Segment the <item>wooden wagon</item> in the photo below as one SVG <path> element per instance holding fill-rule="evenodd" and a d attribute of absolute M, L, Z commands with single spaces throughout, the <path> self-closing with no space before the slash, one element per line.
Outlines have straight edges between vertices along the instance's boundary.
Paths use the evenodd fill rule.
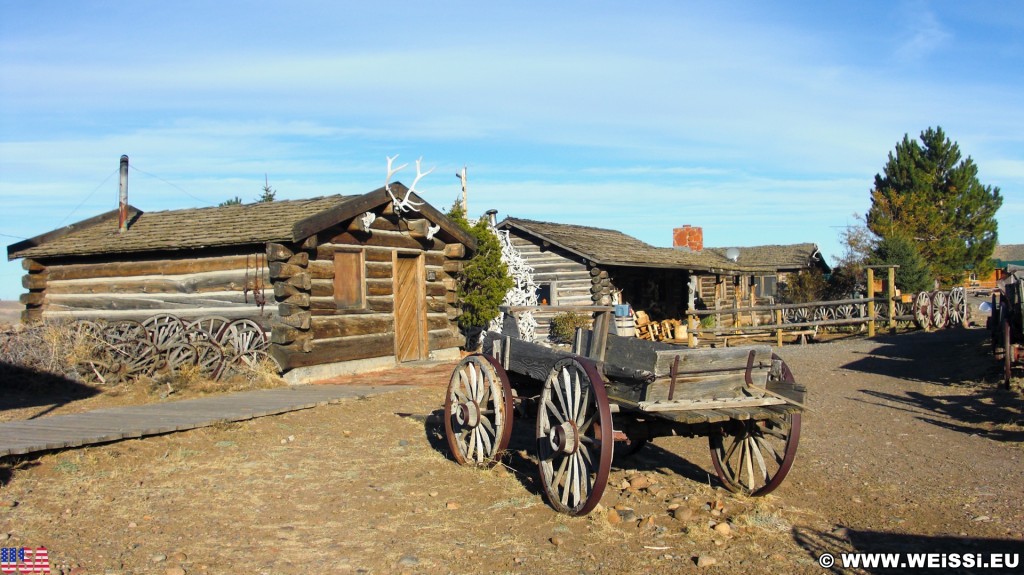
<path fill-rule="evenodd" d="M 616 336 L 610 333 L 611 307 L 572 308 L 595 312 L 593 330 L 578 331 L 571 353 L 520 340 L 514 322 L 507 322 L 502 333 L 486 332 L 482 353 L 464 357 L 452 374 L 445 399 L 445 424 L 447 440 L 455 460 L 462 464 L 488 466 L 499 461 L 509 442 L 515 413 L 536 412 L 536 445 L 541 484 L 551 506 L 570 515 L 585 515 L 597 505 L 607 484 L 612 458 L 631 454 L 652 438 L 668 436 L 708 437 L 712 462 L 720 482 L 730 491 L 751 495 L 765 495 L 779 486 L 795 461 L 806 389 L 796 383 L 787 365 L 766 346 L 707 349 L 689 349 L 669 344 Z"/>
<path fill-rule="evenodd" d="M 1004 387 L 1009 389 L 1015 365 L 1024 362 L 1024 268 L 1013 272 L 998 294 L 993 296 L 993 312 L 990 325 L 993 331 L 992 336 L 993 345 L 996 357 L 1002 360 Z"/>

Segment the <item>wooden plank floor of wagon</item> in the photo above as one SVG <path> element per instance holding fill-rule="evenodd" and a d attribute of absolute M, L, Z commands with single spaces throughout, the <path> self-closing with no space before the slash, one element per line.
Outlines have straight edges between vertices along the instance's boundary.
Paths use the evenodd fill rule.
<path fill-rule="evenodd" d="M 136 406 L 100 409 L 85 413 L 53 416 L 37 419 L 0 423 L 0 457 L 59 449 L 63 449 L 198 428 L 226 422 L 242 421 L 260 417 L 307 409 L 340 401 L 401 390 L 410 387 L 402 385 L 375 386 L 357 385 L 304 385 L 285 388 L 241 392 L 210 397 Z"/>

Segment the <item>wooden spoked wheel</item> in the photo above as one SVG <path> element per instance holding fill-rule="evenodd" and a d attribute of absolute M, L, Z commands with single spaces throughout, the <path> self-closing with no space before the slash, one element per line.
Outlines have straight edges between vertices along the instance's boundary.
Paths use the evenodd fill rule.
<path fill-rule="evenodd" d="M 931 325 L 938 329 L 946 327 L 948 319 L 948 299 L 945 292 L 940 291 L 936 291 L 931 293 Z"/>
<path fill-rule="evenodd" d="M 764 420 L 732 420 L 712 430 L 709 441 L 712 462 L 718 477 L 729 491 L 751 496 L 762 496 L 772 492 L 781 484 L 791 469 L 799 442 L 801 423 L 801 413 L 791 413 Z M 792 384 L 796 381 L 786 363 L 782 361 L 778 376 L 772 376 L 774 380 Z"/>
<path fill-rule="evenodd" d="M 1012 370 L 1015 357 L 1015 349 L 1012 339 L 1012 328 L 1009 313 L 1003 316 L 1002 325 L 1002 333 L 1004 353 L 1003 352 L 1004 369 L 1003 388 L 1010 389 L 1012 378 Z"/>
<path fill-rule="evenodd" d="M 919 329 L 929 329 L 932 325 L 931 321 L 932 317 L 932 308 L 930 294 L 927 292 L 919 292 L 915 298 L 913 304 L 913 309 L 914 321 Z"/>
<path fill-rule="evenodd" d="M 490 466 L 499 461 L 510 440 L 513 420 L 513 395 L 506 372 L 494 358 L 480 354 L 475 354 L 466 357 L 457 365 L 450 379 L 445 402 L 445 427 L 447 442 L 455 460 L 462 465 Z"/>
<path fill-rule="evenodd" d="M 178 317 L 168 314 L 159 314 L 143 320 L 142 324 L 145 328 L 151 341 L 156 345 L 159 350 L 166 350 L 172 346 L 182 343 L 181 337 L 185 330 L 185 325 Z"/>
<path fill-rule="evenodd" d="M 949 311 L 948 322 L 950 326 L 963 326 L 967 321 L 968 306 L 967 306 L 965 290 L 961 287 L 957 287 L 950 291 L 948 305 Z"/>
<path fill-rule="evenodd" d="M 709 437 L 713 465 L 719 478 L 728 490 L 750 496 L 761 496 L 770 493 L 780 485 L 788 473 L 794 460 L 799 438 L 801 414 L 795 413 L 782 417 L 764 420 L 732 420 L 721 427 Z"/>
<path fill-rule="evenodd" d="M 185 366 L 191 365 L 195 365 L 197 361 L 197 350 L 193 345 L 185 343 L 175 343 L 163 349 L 162 354 L 165 357 L 167 370 L 175 371 Z"/>
<path fill-rule="evenodd" d="M 222 331 L 231 323 L 231 320 L 220 316 L 204 316 L 188 324 L 186 338 L 190 343 L 200 340 L 218 342 Z"/>
<path fill-rule="evenodd" d="M 268 346 L 265 334 L 261 326 L 252 320 L 246 319 L 240 319 L 232 322 L 225 327 L 220 334 L 218 340 L 223 346 L 233 348 L 237 355 L 241 355 L 253 351 L 264 351 Z"/>
<path fill-rule="evenodd" d="M 222 349 L 216 344 L 209 341 L 204 341 L 200 340 L 191 344 L 196 351 L 196 363 L 200 370 L 201 374 L 215 380 L 219 378 L 223 369 L 224 363 L 224 355 Z"/>
<path fill-rule="evenodd" d="M 555 363 L 544 385 L 538 409 L 536 432 L 541 483 L 548 500 L 556 510 L 572 515 L 585 515 L 597 505 L 606 487 L 614 449 L 612 419 L 603 380 L 594 366 L 572 357 L 562 359 Z"/>

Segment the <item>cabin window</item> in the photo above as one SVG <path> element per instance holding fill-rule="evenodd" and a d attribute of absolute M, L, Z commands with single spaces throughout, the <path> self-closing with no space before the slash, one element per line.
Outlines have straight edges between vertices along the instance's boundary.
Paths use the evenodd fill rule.
<path fill-rule="evenodd" d="M 334 299 L 338 309 L 360 309 L 365 307 L 366 291 L 364 254 L 361 250 L 357 252 L 334 252 Z"/>
<path fill-rule="evenodd" d="M 773 275 L 768 276 L 755 276 L 754 281 L 755 295 L 762 298 L 777 297 L 778 276 Z"/>
<path fill-rule="evenodd" d="M 555 298 L 556 293 L 555 282 L 543 283 L 538 285 L 536 289 L 537 297 L 537 301 L 539 305 L 557 305 Z"/>

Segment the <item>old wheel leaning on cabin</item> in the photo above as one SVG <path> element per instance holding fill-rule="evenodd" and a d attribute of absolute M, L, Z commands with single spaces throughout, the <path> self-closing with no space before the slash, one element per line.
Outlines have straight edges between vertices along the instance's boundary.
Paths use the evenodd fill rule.
<path fill-rule="evenodd" d="M 233 348 L 238 356 L 253 351 L 265 351 L 268 346 L 267 339 L 262 327 L 254 321 L 247 319 L 241 319 L 230 322 L 219 334 L 218 342 L 225 347 Z"/>
<path fill-rule="evenodd" d="M 951 290 L 948 302 L 949 311 L 948 318 L 948 325 L 952 327 L 956 327 L 964 325 L 967 320 L 968 307 L 966 300 L 966 294 L 963 287 L 958 287 Z"/>
<path fill-rule="evenodd" d="M 913 310 L 914 322 L 918 328 L 927 330 L 931 327 L 932 311 L 931 298 L 929 293 L 921 291 L 915 296 L 913 304 Z"/>
<path fill-rule="evenodd" d="M 159 314 L 143 320 L 142 324 L 145 328 L 151 341 L 161 350 L 165 350 L 174 345 L 182 343 L 182 336 L 185 331 L 185 325 L 178 317 L 168 314 Z"/>
<path fill-rule="evenodd" d="M 200 340 L 191 344 L 196 351 L 196 362 L 201 374 L 213 380 L 219 379 L 224 365 L 224 355 L 220 346 L 213 342 Z"/>
<path fill-rule="evenodd" d="M 557 361 L 545 382 L 538 407 L 536 433 L 541 483 L 549 503 L 558 511 L 573 515 L 585 515 L 597 505 L 606 487 L 614 449 L 612 418 L 601 375 L 593 364 L 570 357 Z"/>
<path fill-rule="evenodd" d="M 197 319 L 186 326 L 186 339 L 191 343 L 198 341 L 210 341 L 217 342 L 222 332 L 232 320 L 219 316 L 205 316 Z"/>
<path fill-rule="evenodd" d="M 766 420 L 731 420 L 714 429 L 709 436 L 709 443 L 713 465 L 719 478 L 728 490 L 750 496 L 762 496 L 772 492 L 782 483 L 792 466 L 799 442 L 801 423 L 801 413 L 785 413 Z M 787 365 L 782 361 L 780 381 L 791 383 L 795 381 Z"/>
<path fill-rule="evenodd" d="M 945 292 L 939 291 L 934 291 L 931 295 L 931 325 L 938 329 L 946 327 L 948 319 L 948 299 Z"/>
<path fill-rule="evenodd" d="M 185 366 L 196 365 L 198 354 L 196 349 L 193 345 L 185 343 L 175 343 L 160 350 L 166 361 L 166 368 L 170 371 L 176 371 Z"/>
<path fill-rule="evenodd" d="M 513 394 L 506 372 L 494 358 L 479 353 L 465 357 L 457 366 L 451 376 L 445 399 L 445 429 L 447 441 L 455 460 L 462 465 L 490 466 L 499 461 L 510 440 L 513 421 Z"/>

